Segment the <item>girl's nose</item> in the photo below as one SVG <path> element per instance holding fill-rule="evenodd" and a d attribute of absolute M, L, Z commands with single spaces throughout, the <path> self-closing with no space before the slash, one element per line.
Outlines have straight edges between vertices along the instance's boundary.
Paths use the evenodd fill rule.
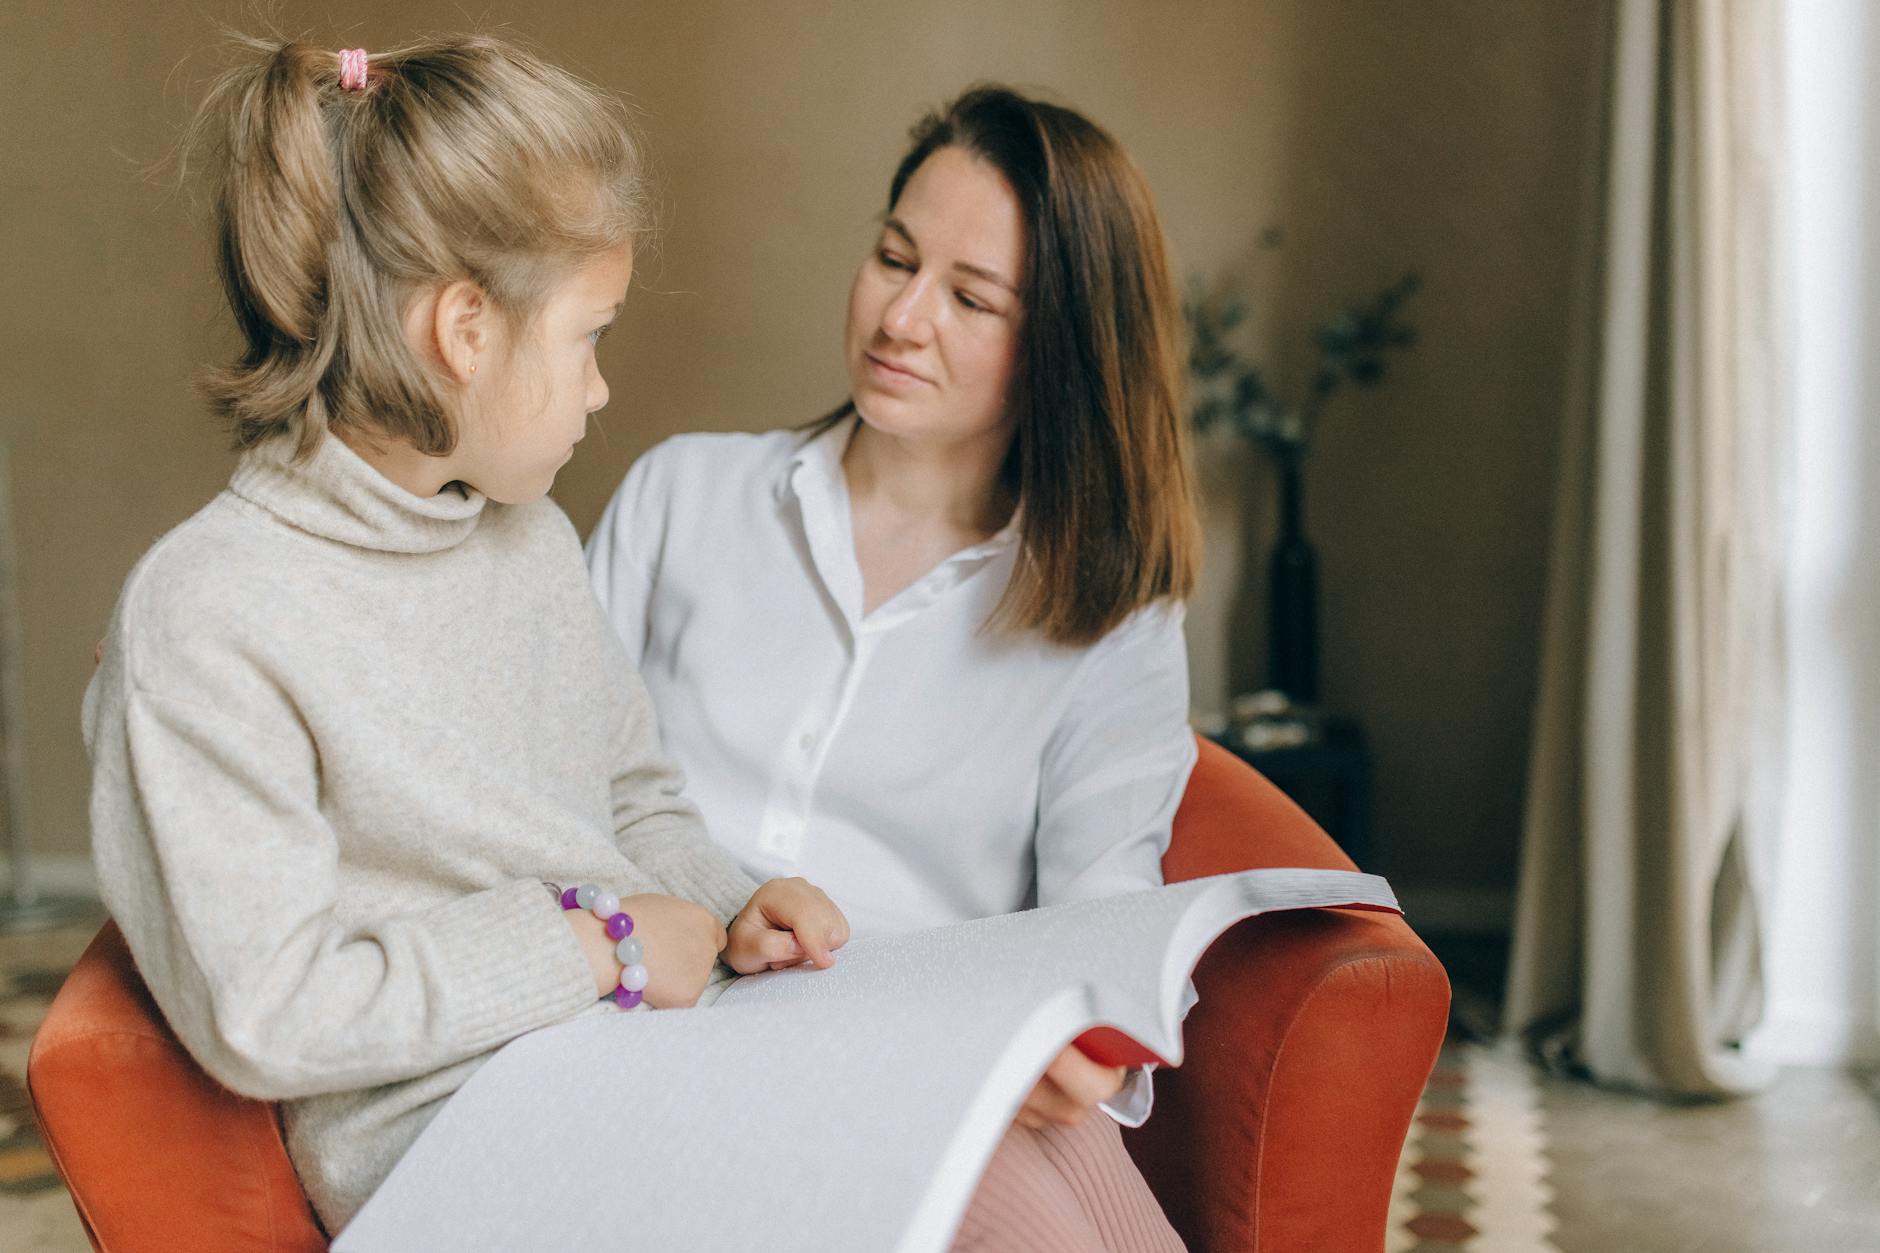
<path fill-rule="evenodd" d="M 598 366 L 594 366 L 588 385 L 586 397 L 587 405 L 587 413 L 591 414 L 606 406 L 610 397 L 610 390 Z"/>

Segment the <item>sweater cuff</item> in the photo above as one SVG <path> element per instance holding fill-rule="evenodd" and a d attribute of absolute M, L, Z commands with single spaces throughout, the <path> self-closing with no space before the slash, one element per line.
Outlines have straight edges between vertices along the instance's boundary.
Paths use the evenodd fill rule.
<path fill-rule="evenodd" d="M 659 882 L 661 891 L 688 899 L 710 910 L 726 926 L 743 908 L 760 884 L 742 871 L 730 854 L 694 830 L 682 827 L 671 832 L 665 841 L 642 843 L 629 854 Z"/>
<path fill-rule="evenodd" d="M 435 933 L 449 1033 L 474 1052 L 494 1047 L 523 1033 L 568 1017 L 596 1000 L 590 967 L 557 901 L 551 899 L 539 880 L 517 881 L 452 901 L 430 912 L 427 929 Z"/>

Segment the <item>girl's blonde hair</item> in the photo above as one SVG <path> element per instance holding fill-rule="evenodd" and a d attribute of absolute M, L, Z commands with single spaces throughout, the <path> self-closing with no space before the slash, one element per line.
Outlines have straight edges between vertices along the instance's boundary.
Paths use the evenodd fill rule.
<path fill-rule="evenodd" d="M 241 449 L 292 432 L 303 455 L 334 425 L 381 433 L 438 456 L 454 449 L 457 432 L 432 372 L 407 344 L 401 315 L 419 292 L 464 278 L 477 284 L 514 334 L 526 332 L 555 282 L 585 261 L 633 239 L 644 225 L 644 186 L 640 153 L 622 105 L 609 94 L 499 38 L 442 38 L 371 56 L 364 88 L 342 91 L 339 52 L 298 43 L 238 37 L 242 61 L 217 79 L 195 118 L 184 150 L 210 169 L 222 284 L 245 343 L 240 360 L 209 372 L 204 389 Z"/>

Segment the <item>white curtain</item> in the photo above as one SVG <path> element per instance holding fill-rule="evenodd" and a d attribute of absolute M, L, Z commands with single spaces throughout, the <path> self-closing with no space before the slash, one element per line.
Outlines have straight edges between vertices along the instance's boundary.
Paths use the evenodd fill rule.
<path fill-rule="evenodd" d="M 1816 1065 L 1880 1065 L 1880 693 L 1880 474 L 1880 184 L 1880 13 L 1866 0 L 1815 0 L 1785 7 L 1790 180 L 1794 242 L 1796 463 L 1797 503 L 1789 574 L 1791 675 L 1789 793 L 1781 840 L 1769 962 L 1769 1008 L 1754 1049 L 1774 1061 Z"/>
<path fill-rule="evenodd" d="M 1612 8 L 1599 125 L 1602 160 L 1589 200 L 1576 390 L 1566 405 L 1540 687 L 1505 1025 L 1604 1082 L 1663 1092 L 1716 1095 L 1754 1087 L 1763 1073 L 1737 1047 L 1761 1012 L 1765 906 L 1780 810 L 1784 681 L 1780 574 L 1791 432 L 1778 351 L 1784 342 L 1777 225 L 1781 63 L 1776 0 L 1619 0 Z"/>

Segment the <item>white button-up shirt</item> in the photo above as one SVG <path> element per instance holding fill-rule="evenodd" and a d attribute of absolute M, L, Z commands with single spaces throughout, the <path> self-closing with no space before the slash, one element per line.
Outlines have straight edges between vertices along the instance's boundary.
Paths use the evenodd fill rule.
<path fill-rule="evenodd" d="M 799 874 L 826 890 L 860 935 L 940 925 L 1054 902 L 1115 894 L 1161 883 L 1160 861 L 1196 751 L 1187 719 L 1186 659 L 1179 604 L 1146 607 L 1089 648 L 1056 646 L 1038 635 L 981 630 L 1005 590 L 1017 551 L 1016 525 L 953 555 L 866 616 L 841 457 L 856 420 L 847 419 L 807 443 L 802 432 L 680 436 L 655 447 L 631 469 L 588 541 L 593 585 L 651 692 L 667 749 L 678 761 L 713 836 L 757 879 Z"/>
<path fill-rule="evenodd" d="M 799 874 L 829 893 L 858 936 L 932 926 L 1159 885 L 1174 812 L 1197 754 L 1187 717 L 1188 681 L 1180 604 L 1142 608 L 1091 647 L 1060 647 L 1038 636 L 981 630 L 1007 587 L 1018 545 L 1016 525 L 956 553 L 867 615 L 841 458 L 854 427 L 852 418 L 807 441 L 802 432 L 685 435 L 661 443 L 633 466 L 591 534 L 586 551 L 593 586 L 652 695 L 666 749 L 679 763 L 711 834 L 758 880 Z M 1101 1108 L 1124 1125 L 1141 1125 L 1153 1104 L 1146 1068 Z M 1180 1012 L 1195 1002 L 1190 982 Z"/>

